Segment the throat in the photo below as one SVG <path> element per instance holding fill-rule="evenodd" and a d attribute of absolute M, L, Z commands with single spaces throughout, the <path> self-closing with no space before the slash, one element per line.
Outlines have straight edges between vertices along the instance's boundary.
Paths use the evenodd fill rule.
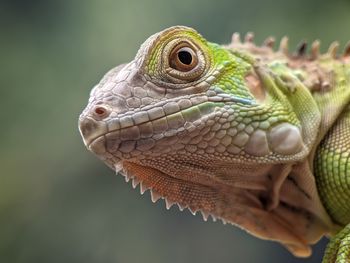
<path fill-rule="evenodd" d="M 201 159 L 178 159 L 169 157 L 169 159 L 154 159 L 135 163 L 124 161 L 123 166 L 124 172 L 141 183 L 141 193 L 150 188 L 152 200 L 165 199 L 167 207 L 177 203 L 180 208 L 189 208 L 193 213 L 200 212 L 242 227 L 257 236 L 282 242 L 294 253 L 300 255 L 307 255 L 310 251 L 308 245 L 314 243 L 324 234 L 330 231 L 332 224 L 319 199 L 314 180 L 307 161 L 297 164 L 264 165 L 232 164 L 222 161 L 213 161 Z"/>

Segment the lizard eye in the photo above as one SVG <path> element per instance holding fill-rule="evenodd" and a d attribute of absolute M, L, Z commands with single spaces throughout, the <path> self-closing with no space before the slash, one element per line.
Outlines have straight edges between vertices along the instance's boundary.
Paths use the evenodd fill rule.
<path fill-rule="evenodd" d="M 154 76 L 155 80 L 165 81 L 174 84 L 184 84 L 189 85 L 189 83 L 199 81 L 203 73 L 208 69 L 210 60 L 202 48 L 207 48 L 204 44 L 197 43 L 189 37 L 178 37 L 166 42 L 157 49 L 158 53 L 155 54 L 153 60 L 158 63 L 151 62 L 153 63 L 151 68 L 157 67 L 158 71 L 154 70 L 151 72 Z"/>
<path fill-rule="evenodd" d="M 186 72 L 191 70 L 196 67 L 198 63 L 198 59 L 196 54 L 194 50 L 192 48 L 188 47 L 181 47 L 181 46 L 176 48 L 171 52 L 170 57 L 170 67 L 174 69 L 182 72 Z"/>

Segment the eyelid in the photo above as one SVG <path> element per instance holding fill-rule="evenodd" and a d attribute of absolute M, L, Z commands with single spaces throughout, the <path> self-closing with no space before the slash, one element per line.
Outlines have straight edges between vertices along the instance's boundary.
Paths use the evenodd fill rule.
<path fill-rule="evenodd" d="M 150 71 L 149 77 L 153 82 L 162 83 L 166 82 L 170 86 L 174 84 L 178 85 L 173 88 L 178 88 L 190 85 L 193 85 L 201 81 L 201 78 L 206 71 L 210 69 L 210 64 L 211 58 L 203 51 L 206 51 L 206 45 L 201 45 L 199 42 L 198 44 L 196 39 L 193 39 L 189 36 L 182 36 L 175 36 L 167 41 L 163 42 L 161 46 L 157 47 L 156 48 L 158 58 L 154 57 L 156 62 L 157 63 L 151 64 L 159 70 Z M 196 56 L 196 62 L 192 63 L 193 67 L 190 69 L 181 71 L 179 68 L 175 67 L 171 61 L 171 54 L 175 53 L 183 47 L 186 47 L 192 49 Z"/>

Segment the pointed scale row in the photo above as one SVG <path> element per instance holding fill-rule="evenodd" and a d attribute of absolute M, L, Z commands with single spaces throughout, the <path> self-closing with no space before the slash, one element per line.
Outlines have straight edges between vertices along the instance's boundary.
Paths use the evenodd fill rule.
<path fill-rule="evenodd" d="M 164 199 L 165 201 L 166 209 L 170 209 L 173 205 L 177 205 L 180 211 L 182 211 L 187 208 L 194 216 L 199 211 L 202 215 L 204 221 L 205 221 L 209 220 L 208 219 L 210 215 L 214 223 L 215 222 L 217 221 L 217 217 L 204 211 L 199 210 L 195 210 L 195 209 L 179 203 L 175 202 L 163 197 L 155 191 L 143 183 L 136 177 L 128 173 L 124 170 L 119 169 L 117 173 L 119 172 L 121 174 L 125 177 L 125 181 L 128 182 L 131 180 L 132 186 L 135 189 L 139 184 L 140 186 L 140 192 L 142 195 L 148 190 L 150 190 L 151 198 L 152 202 L 155 203 L 160 199 Z M 227 221 L 221 218 L 218 218 L 224 223 L 222 224 L 227 224 Z"/>
<path fill-rule="evenodd" d="M 239 33 L 234 33 L 232 36 L 232 44 L 254 44 L 254 34 L 251 32 L 249 32 L 245 35 L 243 43 Z M 320 55 L 320 40 L 315 40 L 311 45 L 310 55 L 312 59 L 317 59 Z M 279 51 L 284 54 L 288 56 L 289 54 L 289 40 L 286 36 L 281 39 L 279 47 Z M 335 41 L 331 43 L 326 54 L 333 58 L 337 58 L 337 54 L 339 47 L 339 42 Z M 302 41 L 298 46 L 295 55 L 300 58 L 306 54 L 307 46 L 308 45 L 306 41 Z M 261 47 L 267 47 L 273 49 L 275 42 L 275 38 L 271 36 L 266 38 Z M 350 40 L 345 46 L 343 54 L 343 57 L 350 57 Z"/>

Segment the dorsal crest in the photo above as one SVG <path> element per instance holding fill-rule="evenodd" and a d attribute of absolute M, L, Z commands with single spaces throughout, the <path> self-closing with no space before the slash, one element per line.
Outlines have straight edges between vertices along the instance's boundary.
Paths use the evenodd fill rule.
<path fill-rule="evenodd" d="M 327 56 L 334 59 L 342 59 L 350 57 L 350 41 L 346 44 L 344 50 L 342 54 L 338 54 L 339 42 L 335 41 L 331 43 L 326 53 L 321 54 L 320 49 L 320 40 L 314 40 L 311 44 L 310 52 L 307 52 L 308 44 L 305 40 L 301 41 L 294 52 L 290 52 L 289 47 L 289 39 L 286 35 L 281 39 L 278 50 L 274 52 L 274 47 L 276 41 L 274 37 L 270 36 L 265 39 L 261 45 L 255 44 L 254 39 L 254 35 L 252 32 L 248 32 L 245 36 L 243 42 L 241 39 L 240 34 L 236 32 L 232 36 L 231 42 L 227 47 L 236 49 L 237 48 L 246 50 L 254 54 L 260 55 L 264 55 L 268 54 L 271 55 L 275 54 L 275 56 L 282 55 L 286 56 L 290 59 L 304 59 L 310 61 L 318 59 L 318 58 Z"/>

